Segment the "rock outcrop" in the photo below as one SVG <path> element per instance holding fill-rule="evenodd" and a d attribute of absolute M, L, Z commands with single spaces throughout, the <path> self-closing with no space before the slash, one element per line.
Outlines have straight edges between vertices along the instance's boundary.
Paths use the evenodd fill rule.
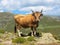
<path fill-rule="evenodd" d="M 41 37 L 37 39 L 37 43 L 35 44 L 46 44 L 57 43 L 59 41 L 55 39 L 51 33 L 42 33 L 42 37 Z"/>

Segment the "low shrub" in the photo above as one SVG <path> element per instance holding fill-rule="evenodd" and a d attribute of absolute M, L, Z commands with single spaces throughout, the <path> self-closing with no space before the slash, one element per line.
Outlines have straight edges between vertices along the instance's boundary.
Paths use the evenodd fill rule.
<path fill-rule="evenodd" d="M 2 44 L 0 44 L 0 45 L 4 45 Z"/>
<path fill-rule="evenodd" d="M 0 30 L 0 33 L 5 33 L 5 30 Z"/>
<path fill-rule="evenodd" d="M 35 41 L 34 37 L 31 36 L 26 39 L 29 41 Z"/>
<path fill-rule="evenodd" d="M 37 37 L 42 37 L 42 33 L 40 32 L 38 32 L 36 33 Z"/>
<path fill-rule="evenodd" d="M 60 36 L 58 35 L 53 35 L 53 36 L 56 40 L 60 40 Z"/>
<path fill-rule="evenodd" d="M 12 39 L 12 42 L 15 43 L 22 43 L 26 42 L 26 39 L 22 37 L 19 37 L 15 39 Z"/>

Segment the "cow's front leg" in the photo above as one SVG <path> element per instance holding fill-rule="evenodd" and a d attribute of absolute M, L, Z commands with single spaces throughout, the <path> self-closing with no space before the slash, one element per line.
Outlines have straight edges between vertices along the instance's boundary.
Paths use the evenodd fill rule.
<path fill-rule="evenodd" d="M 33 31 L 34 36 L 36 36 L 36 32 L 37 34 L 36 30 L 36 26 Z"/>
<path fill-rule="evenodd" d="M 31 27 L 31 36 L 33 36 L 33 27 Z"/>

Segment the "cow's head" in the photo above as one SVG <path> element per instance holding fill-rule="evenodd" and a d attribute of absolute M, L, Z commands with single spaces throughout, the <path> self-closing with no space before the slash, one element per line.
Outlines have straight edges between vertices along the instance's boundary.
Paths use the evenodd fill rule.
<path fill-rule="evenodd" d="M 37 12 L 32 11 L 32 14 L 35 18 L 38 23 L 40 21 L 40 17 L 43 16 L 42 11 L 41 9 L 41 12 L 35 11 Z"/>

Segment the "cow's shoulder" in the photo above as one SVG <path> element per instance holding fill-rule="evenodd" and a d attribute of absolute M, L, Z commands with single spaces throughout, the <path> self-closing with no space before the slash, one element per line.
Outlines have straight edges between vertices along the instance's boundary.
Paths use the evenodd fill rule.
<path fill-rule="evenodd" d="M 15 19 L 18 18 L 24 17 L 24 15 L 20 14 L 18 14 L 14 16 Z"/>

